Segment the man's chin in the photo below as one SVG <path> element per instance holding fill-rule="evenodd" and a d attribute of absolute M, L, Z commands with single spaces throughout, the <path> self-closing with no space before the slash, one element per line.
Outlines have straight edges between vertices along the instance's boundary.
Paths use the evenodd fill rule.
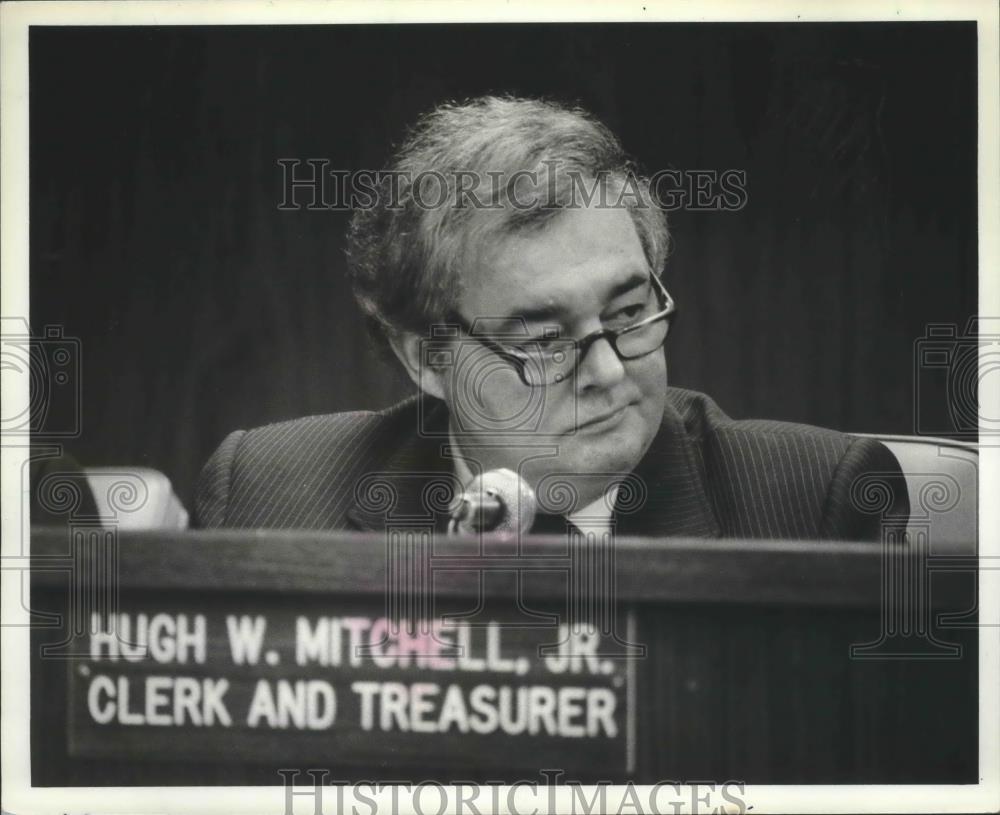
<path fill-rule="evenodd" d="M 604 427 L 599 423 L 581 427 L 574 432 L 548 435 L 542 432 L 527 434 L 523 437 L 512 435 L 504 437 L 507 449 L 503 457 L 507 463 L 499 465 L 518 471 L 535 486 L 542 482 L 550 484 L 560 481 L 578 481 L 589 485 L 598 482 L 602 476 L 608 481 L 632 472 L 646 451 L 652 439 L 648 422 L 636 406 L 629 406 L 622 417 L 608 421 Z M 523 449 L 523 458 L 516 462 L 512 456 Z M 536 457 L 545 448 L 556 454 Z"/>
<path fill-rule="evenodd" d="M 546 474 L 557 472 L 567 475 L 578 475 L 582 477 L 597 475 L 606 475 L 610 477 L 624 475 L 633 471 L 645 450 L 645 446 L 633 435 L 610 434 L 607 438 L 593 439 L 574 438 L 569 442 L 564 442 L 565 447 L 556 460 L 550 459 L 539 463 Z"/>
<path fill-rule="evenodd" d="M 627 475 L 632 469 L 628 464 L 608 459 L 601 462 L 585 462 L 562 461 L 532 481 L 540 508 L 547 513 L 565 515 L 579 510 L 598 499 L 607 492 L 609 487 Z"/>

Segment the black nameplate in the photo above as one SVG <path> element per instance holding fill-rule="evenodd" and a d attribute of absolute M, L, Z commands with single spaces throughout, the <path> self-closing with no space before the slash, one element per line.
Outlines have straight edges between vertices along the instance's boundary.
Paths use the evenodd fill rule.
<path fill-rule="evenodd" d="M 546 766 L 619 775 L 633 771 L 635 747 L 635 665 L 624 644 L 587 626 L 562 623 L 526 624 L 524 618 L 445 616 L 393 620 L 374 604 L 348 601 L 314 602 L 298 608 L 286 601 L 266 599 L 251 604 L 126 602 L 114 617 L 92 617 L 88 655 L 79 656 L 69 665 L 69 754 L 81 758 L 238 761 L 315 760 L 319 755 L 332 766 L 425 765 L 471 768 L 489 767 L 502 755 L 505 766 L 532 769 Z M 635 629 L 629 612 L 626 628 Z"/>

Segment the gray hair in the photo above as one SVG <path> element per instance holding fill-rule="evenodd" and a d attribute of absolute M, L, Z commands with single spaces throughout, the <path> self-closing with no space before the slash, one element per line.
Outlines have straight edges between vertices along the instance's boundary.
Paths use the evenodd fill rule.
<path fill-rule="evenodd" d="M 373 206 L 354 210 L 348 237 L 348 268 L 355 296 L 365 316 L 386 334 L 407 330 L 422 333 L 454 312 L 462 291 L 461 268 L 483 260 L 483 253 L 506 236 L 540 227 L 578 200 L 580 178 L 598 183 L 603 204 L 609 191 L 630 214 L 651 271 L 659 276 L 667 257 L 669 236 L 665 214 L 652 197 L 647 179 L 638 176 L 613 132 L 584 110 L 544 100 L 487 96 L 456 104 L 443 104 L 420 118 L 396 154 L 388 173 L 380 174 Z M 461 195 L 462 185 L 478 184 L 474 197 Z M 427 191 L 431 179 L 437 191 Z"/>

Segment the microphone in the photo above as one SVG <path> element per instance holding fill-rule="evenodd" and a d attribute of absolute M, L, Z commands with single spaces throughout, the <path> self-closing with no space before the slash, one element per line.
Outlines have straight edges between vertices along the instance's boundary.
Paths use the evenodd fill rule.
<path fill-rule="evenodd" d="M 529 484 L 512 470 L 504 468 L 485 472 L 475 477 L 466 488 L 452 514 L 448 529 L 449 535 L 475 534 L 483 532 L 506 534 L 527 533 L 534 522 L 537 509 L 535 493 Z"/>

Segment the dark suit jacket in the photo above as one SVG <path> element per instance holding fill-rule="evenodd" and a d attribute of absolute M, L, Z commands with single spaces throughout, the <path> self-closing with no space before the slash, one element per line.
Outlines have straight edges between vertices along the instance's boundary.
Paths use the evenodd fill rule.
<path fill-rule="evenodd" d="M 880 442 L 805 425 L 769 421 L 729 419 L 706 395 L 671 387 L 661 428 L 635 472 L 647 486 L 647 499 L 637 511 L 616 513 L 616 528 L 619 535 L 880 540 L 883 516 L 904 523 L 909 510 L 904 478 L 894 457 Z M 417 433 L 418 397 L 381 412 L 352 412 L 303 418 L 228 435 L 202 471 L 197 487 L 195 514 L 198 526 L 377 530 L 391 520 L 427 517 L 427 501 L 435 502 L 432 484 L 452 481 L 452 462 L 441 455 L 446 435 L 433 438 Z M 878 478 L 891 495 L 886 512 L 864 511 L 851 488 L 862 475 Z M 447 412 L 443 403 L 424 397 L 425 421 L 447 428 Z M 438 494 L 434 522 L 440 528 L 447 518 Z"/>

